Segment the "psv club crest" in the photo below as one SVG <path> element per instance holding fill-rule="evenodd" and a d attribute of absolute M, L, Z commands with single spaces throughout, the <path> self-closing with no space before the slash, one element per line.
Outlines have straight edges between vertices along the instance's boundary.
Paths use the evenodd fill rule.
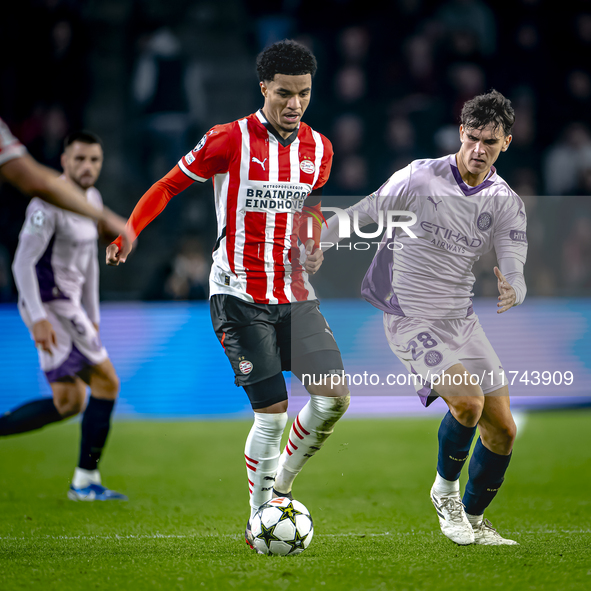
<path fill-rule="evenodd" d="M 250 373 L 251 372 L 253 368 L 253 364 L 249 361 L 245 360 L 240 362 L 239 366 L 240 372 L 246 375 Z"/>
<path fill-rule="evenodd" d="M 308 174 L 313 174 L 315 171 L 315 166 L 313 162 L 309 160 L 302 160 L 300 163 L 300 168 L 303 173 Z"/>

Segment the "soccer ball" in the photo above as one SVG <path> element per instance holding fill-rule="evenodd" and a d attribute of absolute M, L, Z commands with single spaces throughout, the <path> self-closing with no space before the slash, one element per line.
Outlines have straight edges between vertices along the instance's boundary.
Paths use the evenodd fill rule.
<path fill-rule="evenodd" d="M 253 545 L 260 553 L 276 555 L 294 555 L 303 552 L 309 545 L 313 536 L 313 522 L 308 510 L 303 504 L 296 500 L 292 500 L 286 497 L 279 497 L 271 500 L 261 506 L 251 521 L 251 529 L 254 540 Z"/>

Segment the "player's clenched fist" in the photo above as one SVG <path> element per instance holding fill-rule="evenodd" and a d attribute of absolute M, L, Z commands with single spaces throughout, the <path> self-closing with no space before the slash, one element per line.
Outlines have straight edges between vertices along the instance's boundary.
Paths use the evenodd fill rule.
<path fill-rule="evenodd" d="M 307 273 L 311 274 L 315 274 L 319 269 L 322 264 L 324 258 L 322 249 L 317 248 L 314 252 L 315 245 L 313 240 L 308 240 L 306 243 L 306 259 L 304 263 L 304 268 Z"/>
<path fill-rule="evenodd" d="M 119 265 L 120 262 L 125 263 L 128 256 L 132 249 L 132 245 L 130 241 L 128 244 L 124 243 L 120 249 L 117 244 L 113 243 L 108 246 L 106 250 L 106 261 L 107 265 L 115 266 Z"/>

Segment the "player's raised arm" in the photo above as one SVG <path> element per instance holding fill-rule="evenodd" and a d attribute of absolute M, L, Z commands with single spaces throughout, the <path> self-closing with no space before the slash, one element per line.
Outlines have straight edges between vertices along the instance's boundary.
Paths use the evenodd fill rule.
<path fill-rule="evenodd" d="M 134 209 L 127 224 L 127 228 L 133 242 L 144 228 L 162 212 L 172 197 L 186 189 L 195 181 L 203 182 L 217 174 L 228 172 L 228 153 L 233 148 L 234 140 L 227 132 L 227 126 L 221 125 L 213 128 L 204 135 L 194 149 L 180 159 L 177 165 L 166 175 L 152 186 L 141 198 Z M 121 262 L 125 262 L 132 248 L 131 242 L 128 246 L 122 243 L 120 235 L 112 244 L 108 246 L 106 259 L 108 265 L 116 266 Z"/>

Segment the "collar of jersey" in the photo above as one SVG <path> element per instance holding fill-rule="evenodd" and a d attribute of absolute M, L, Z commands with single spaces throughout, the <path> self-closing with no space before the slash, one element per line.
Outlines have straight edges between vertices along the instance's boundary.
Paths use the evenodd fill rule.
<path fill-rule="evenodd" d="M 458 168 L 455 164 L 455 154 L 452 154 L 450 160 L 450 166 L 454 177 L 461 190 L 462 190 L 465 196 L 471 196 L 492 185 L 495 181 L 494 177 L 496 170 L 494 166 L 492 166 L 487 176 L 483 182 L 474 187 L 467 185 L 462 178 Z"/>
<path fill-rule="evenodd" d="M 263 113 L 261 108 L 256 113 L 258 119 L 261 123 L 277 140 L 283 147 L 287 147 L 297 138 L 299 129 L 299 122 L 297 127 L 288 138 L 283 138 L 279 133 L 266 118 Z"/>

